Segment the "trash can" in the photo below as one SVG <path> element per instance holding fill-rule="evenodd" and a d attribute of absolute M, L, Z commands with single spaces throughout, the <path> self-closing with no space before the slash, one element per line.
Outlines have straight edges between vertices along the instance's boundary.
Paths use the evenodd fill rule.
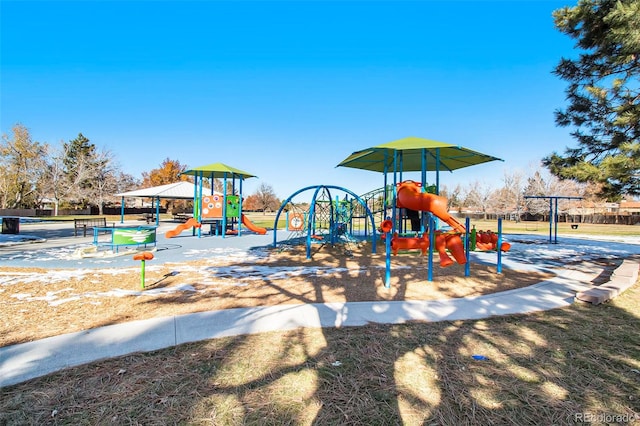
<path fill-rule="evenodd" d="M 3 217 L 2 220 L 2 234 L 19 234 L 19 218 L 15 217 Z"/>

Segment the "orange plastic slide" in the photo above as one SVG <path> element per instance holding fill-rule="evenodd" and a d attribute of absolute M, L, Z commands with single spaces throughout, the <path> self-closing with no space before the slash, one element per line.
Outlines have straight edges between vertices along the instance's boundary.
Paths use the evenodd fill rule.
<path fill-rule="evenodd" d="M 453 228 L 454 233 L 436 233 L 435 247 L 440 256 L 440 263 L 442 267 L 450 266 L 453 262 L 444 250 L 448 249 L 458 263 L 463 264 L 467 262 L 462 241 L 458 233 L 466 233 L 465 227 L 448 213 L 447 205 L 448 203 L 446 198 L 433 194 L 421 192 L 420 188 L 414 181 L 404 181 L 398 186 L 397 193 L 397 206 L 401 208 L 406 208 L 418 211 L 426 211 L 430 212 L 448 224 Z M 397 247 L 393 254 L 397 253 L 397 248 L 403 248 L 407 245 L 411 246 L 416 244 L 404 238 L 393 236 L 392 245 Z M 428 244 L 428 239 L 425 234 L 423 244 Z M 424 249 L 420 247 L 423 251 L 424 256 Z"/>
<path fill-rule="evenodd" d="M 447 267 L 454 263 L 446 252 L 447 248 L 459 264 L 467 263 L 461 238 L 458 234 L 444 233 L 437 233 L 435 239 L 435 247 L 439 254 L 441 267 Z M 429 245 L 429 239 L 426 233 L 421 237 L 399 237 L 396 233 L 391 240 L 391 248 L 393 255 L 397 255 L 399 250 L 408 250 L 417 249 L 421 250 L 423 256 L 426 255 Z"/>
<path fill-rule="evenodd" d="M 243 225 L 244 225 L 250 230 L 254 232 L 262 235 L 266 234 L 267 230 L 264 228 L 257 226 L 252 222 L 251 222 L 243 213 L 241 217 L 242 221 Z"/>
<path fill-rule="evenodd" d="M 414 181 L 404 181 L 399 186 L 397 192 L 397 206 L 401 208 L 406 208 L 419 211 L 429 211 L 452 227 L 455 232 L 466 233 L 465 227 L 448 213 L 447 203 L 447 199 L 441 196 L 429 193 L 421 192 L 420 188 Z"/>
<path fill-rule="evenodd" d="M 190 218 L 183 224 L 178 225 L 177 227 L 173 229 L 166 232 L 165 235 L 166 238 L 172 238 L 178 235 L 183 231 L 192 227 L 196 228 L 200 228 L 201 226 L 202 225 L 193 218 Z"/>

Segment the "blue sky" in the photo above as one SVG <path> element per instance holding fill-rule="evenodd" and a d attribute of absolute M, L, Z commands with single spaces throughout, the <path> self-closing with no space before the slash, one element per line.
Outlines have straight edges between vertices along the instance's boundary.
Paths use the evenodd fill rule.
<path fill-rule="evenodd" d="M 123 170 L 139 178 L 169 157 L 193 168 L 220 161 L 259 176 L 246 181 L 244 193 L 251 193 L 262 183 L 270 184 L 282 199 L 308 185 L 338 185 L 360 194 L 382 186 L 382 174 L 334 166 L 354 151 L 412 135 L 457 144 L 504 160 L 440 175 L 441 183 L 450 187 L 480 180 L 497 188 L 505 171 L 521 170 L 526 173 L 546 155 L 574 144 L 568 129 L 556 128 L 552 112 L 565 104 L 565 84 L 551 73 L 561 57 L 576 57 L 572 41 L 553 28 L 552 11 L 576 1 L 250 1 L 0 1 L 1 24 L 0 131 L 7 135 L 18 121 L 29 129 L 34 140 L 55 144 L 83 133 L 91 142 L 114 153 Z"/>

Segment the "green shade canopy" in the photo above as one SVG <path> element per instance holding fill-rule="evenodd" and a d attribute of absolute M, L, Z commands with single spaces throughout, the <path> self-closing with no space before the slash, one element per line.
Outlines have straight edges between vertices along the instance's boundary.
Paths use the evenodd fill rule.
<path fill-rule="evenodd" d="M 205 178 L 218 178 L 231 177 L 243 179 L 251 178 L 256 176 L 249 173 L 222 163 L 215 163 L 195 168 L 186 171 L 182 173 L 184 175 L 201 176 Z"/>
<path fill-rule="evenodd" d="M 451 171 L 496 160 L 503 161 L 499 158 L 477 152 L 457 145 L 416 137 L 405 138 L 382 144 L 366 149 L 354 152 L 337 166 L 348 167 L 379 172 L 385 172 L 402 171 L 406 172 L 415 171 L 422 171 L 423 157 L 426 161 L 425 171 Z M 398 158 L 397 171 L 394 167 L 394 154 L 397 150 Z"/>

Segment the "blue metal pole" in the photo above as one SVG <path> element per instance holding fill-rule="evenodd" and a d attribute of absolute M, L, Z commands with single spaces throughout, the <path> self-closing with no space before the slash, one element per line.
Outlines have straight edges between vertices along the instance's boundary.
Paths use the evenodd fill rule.
<path fill-rule="evenodd" d="M 553 212 L 552 205 L 553 199 L 551 198 L 549 198 L 549 243 L 551 243 L 553 242 L 552 238 L 553 220 Z"/>
<path fill-rule="evenodd" d="M 197 189 L 198 193 L 197 200 L 197 217 L 198 217 L 197 221 L 201 223 L 202 219 L 202 206 L 203 186 L 203 182 L 204 178 L 203 171 L 199 171 L 197 175 L 197 184 L 198 182 Z M 197 228 L 198 238 L 201 238 L 202 231 L 201 226 Z"/>
<path fill-rule="evenodd" d="M 397 208 L 396 209 L 397 203 L 397 151 L 394 151 L 394 163 L 393 188 L 392 211 L 392 223 L 393 221 L 392 233 L 395 233 L 397 229 L 396 222 L 397 216 L 396 212 Z"/>
<path fill-rule="evenodd" d="M 399 177 L 398 181 L 403 183 L 403 153 L 401 150 L 398 155 L 399 159 Z M 402 214 L 399 215 L 401 216 L 397 219 L 398 221 L 398 233 L 401 234 L 406 231 L 403 225 Z M 393 206 L 397 208 L 397 184 L 395 188 L 396 192 L 396 201 Z M 397 167 L 395 164 L 393 168 Z"/>
<path fill-rule="evenodd" d="M 227 208 L 227 190 L 226 192 L 227 184 L 227 172 L 224 172 L 223 179 L 223 194 L 222 225 L 222 238 L 226 238 L 227 220 L 226 222 Z"/>
<path fill-rule="evenodd" d="M 557 244 L 558 223 L 558 197 L 554 197 L 554 220 L 555 224 L 554 235 L 554 244 Z"/>
<path fill-rule="evenodd" d="M 382 208 L 383 214 L 382 220 L 385 220 L 387 216 L 388 194 L 387 195 L 388 175 L 388 154 L 386 150 L 384 152 L 384 160 L 383 189 L 383 204 Z"/>
<path fill-rule="evenodd" d="M 465 275 L 466 277 L 470 276 L 470 230 L 469 232 L 470 226 L 470 218 L 468 217 L 466 218 L 465 219 L 465 226 L 466 230 L 465 235 L 465 254 L 467 261 L 465 265 Z"/>
<path fill-rule="evenodd" d="M 242 200 L 243 177 L 240 177 L 239 184 L 239 200 L 238 198 L 239 203 L 238 224 L 238 237 L 242 236 L 241 235 L 242 227 L 242 215 L 243 217 L 242 208 L 242 204 L 243 198 Z M 235 178 L 234 181 L 235 183 Z"/>
<path fill-rule="evenodd" d="M 435 244 L 435 221 L 431 212 L 429 212 L 429 240 L 428 263 L 428 281 L 433 281 L 433 251 Z"/>
<path fill-rule="evenodd" d="M 121 198 L 121 224 L 124 223 L 124 219 L 125 205 L 125 199 L 123 195 Z"/>
<path fill-rule="evenodd" d="M 311 202 L 311 206 L 309 212 L 309 218 L 307 226 L 306 249 L 306 255 L 307 259 L 311 259 L 311 237 L 312 231 L 315 232 L 315 222 L 314 218 L 315 212 L 315 207 L 317 196 L 320 190 L 324 188 L 323 186 L 318 186 L 312 198 Z"/>
<path fill-rule="evenodd" d="M 426 172 L 427 160 L 426 149 L 422 148 L 421 151 L 421 181 L 423 188 L 426 186 L 427 180 L 427 170 Z"/>
<path fill-rule="evenodd" d="M 391 240 L 392 236 L 391 233 L 387 233 L 385 240 L 385 248 L 386 252 L 385 261 L 385 287 L 388 288 L 390 287 L 391 267 Z"/>
<path fill-rule="evenodd" d="M 397 170 L 397 151 L 394 151 L 393 165 L 394 165 L 392 194 L 393 194 L 391 206 L 392 211 L 391 212 L 392 230 L 386 235 L 385 244 L 386 254 L 385 261 L 385 287 L 390 288 L 391 268 L 391 240 L 396 230 L 396 210 Z M 385 198 L 387 190 L 385 183 L 385 185 Z M 385 151 L 385 157 L 388 155 Z M 385 212 L 386 210 L 386 202 L 385 204 Z M 384 219 L 388 219 L 386 215 Z M 386 160 L 385 162 L 385 169 L 386 167 Z M 385 173 L 385 179 L 386 177 L 386 171 Z"/>
<path fill-rule="evenodd" d="M 498 218 L 498 230 L 497 251 L 497 273 L 502 273 L 502 252 L 501 248 L 502 242 L 502 218 Z"/>
<path fill-rule="evenodd" d="M 194 185 L 193 206 L 193 219 L 199 222 L 200 221 L 198 217 L 197 212 L 198 205 L 196 201 L 197 201 L 198 188 L 197 187 L 198 181 L 197 172 L 194 176 Z M 195 234 L 195 229 L 192 229 L 192 236 L 196 235 Z"/>
<path fill-rule="evenodd" d="M 156 226 L 159 226 L 159 222 L 160 206 L 160 198 L 158 195 L 157 199 L 156 210 Z"/>
<path fill-rule="evenodd" d="M 329 227 L 330 233 L 329 235 L 331 244 L 335 244 L 337 240 L 337 230 L 335 229 L 336 225 L 336 221 L 338 208 L 337 204 L 339 199 L 337 195 L 335 201 L 335 206 L 330 192 L 327 188 L 327 193 L 329 201 L 330 212 L 329 221 Z"/>
<path fill-rule="evenodd" d="M 427 183 L 427 151 L 423 148 L 421 151 L 422 160 L 421 163 L 421 180 L 423 190 L 425 190 Z M 423 233 L 425 232 L 425 218 L 426 214 L 423 210 L 420 214 L 420 232 Z"/>
<path fill-rule="evenodd" d="M 439 189 L 440 183 L 440 178 L 439 174 L 440 170 L 440 148 L 436 148 L 436 195 L 440 195 Z"/>

